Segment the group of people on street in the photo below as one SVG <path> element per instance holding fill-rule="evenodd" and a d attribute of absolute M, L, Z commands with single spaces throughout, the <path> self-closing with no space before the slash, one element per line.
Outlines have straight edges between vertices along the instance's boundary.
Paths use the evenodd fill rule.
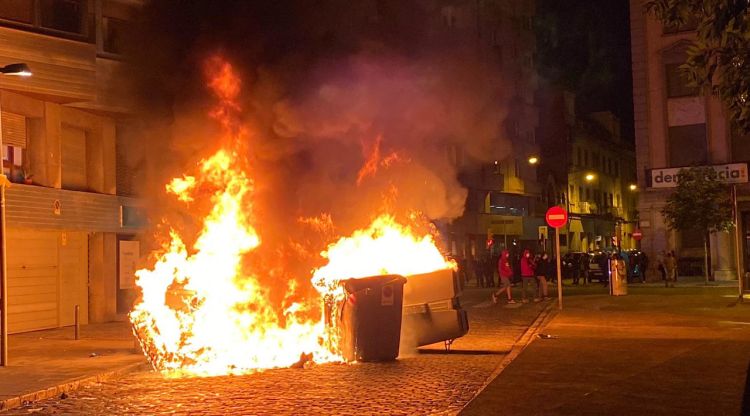
<path fill-rule="evenodd" d="M 507 303 L 516 303 L 513 299 L 511 290 L 513 278 L 516 274 L 516 271 L 520 271 L 522 287 L 522 303 L 529 303 L 528 290 L 534 283 L 533 300 L 537 302 L 548 299 L 548 288 L 547 281 L 555 276 L 555 266 L 551 258 L 545 253 L 533 257 L 531 253 L 528 249 L 524 251 L 518 266 L 518 270 L 514 269 L 511 259 L 509 250 L 503 250 L 497 265 L 499 277 L 499 286 L 497 290 L 493 292 L 491 296 L 493 303 L 497 304 L 500 297 L 504 294 L 507 299 Z"/>

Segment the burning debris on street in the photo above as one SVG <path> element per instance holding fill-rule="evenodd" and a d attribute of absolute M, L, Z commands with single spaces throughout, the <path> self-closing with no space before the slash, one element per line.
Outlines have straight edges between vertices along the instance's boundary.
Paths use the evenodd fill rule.
<path fill-rule="evenodd" d="M 129 316 L 144 352 L 155 369 L 166 373 L 205 376 L 246 373 L 277 367 L 303 366 L 309 362 L 320 363 L 342 361 L 336 319 L 324 313 L 336 314 L 337 307 L 345 298 L 341 283 L 343 279 L 392 274 L 406 276 L 456 267 L 438 250 L 432 230 L 421 216 L 414 214 L 408 219 L 415 224 L 422 223 L 423 230 L 400 224 L 392 214 L 381 213 L 366 227 L 348 237 L 338 236 L 321 255 L 326 264 L 312 272 L 311 283 L 315 290 L 299 296 L 298 280 L 289 280 L 266 286 L 261 276 L 270 272 L 256 266 L 264 263 L 249 259 L 264 242 L 254 207 L 256 186 L 253 167 L 246 154 L 250 132 L 242 123 L 242 109 L 238 103 L 241 90 L 241 80 L 228 62 L 214 56 L 207 67 L 208 83 L 219 103 L 209 115 L 222 127 L 221 148 L 198 163 L 197 170 L 174 179 L 166 186 L 167 191 L 188 208 L 200 227 L 194 235 L 165 223 L 166 241 L 156 253 L 153 266 L 137 271 L 137 282 L 142 295 Z M 381 159 L 379 138 L 375 143 L 371 157 L 357 180 L 375 174 L 379 165 L 385 166 L 397 157 L 392 155 Z M 320 219 L 312 219 L 329 238 L 333 235 L 331 217 L 324 214 Z M 283 280 L 283 273 L 275 275 Z"/>

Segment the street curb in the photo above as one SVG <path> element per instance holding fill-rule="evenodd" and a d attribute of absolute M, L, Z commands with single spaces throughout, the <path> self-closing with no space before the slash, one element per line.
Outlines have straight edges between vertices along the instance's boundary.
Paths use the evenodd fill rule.
<path fill-rule="evenodd" d="M 38 401 L 60 396 L 61 394 L 70 392 L 86 386 L 102 382 L 141 370 L 150 369 L 149 363 L 139 362 L 108 371 L 93 375 L 76 378 L 63 382 L 55 386 L 14 397 L 6 399 L 0 400 L 0 412 Z"/>
<path fill-rule="evenodd" d="M 556 302 L 551 302 L 539 314 L 527 329 L 518 339 L 514 344 L 510 351 L 487 378 L 480 388 L 468 402 L 464 404 L 460 410 L 454 414 L 458 415 L 465 409 L 491 384 L 514 359 L 518 357 L 525 348 L 532 343 L 539 332 L 544 327 L 556 316 L 559 311 Z"/>

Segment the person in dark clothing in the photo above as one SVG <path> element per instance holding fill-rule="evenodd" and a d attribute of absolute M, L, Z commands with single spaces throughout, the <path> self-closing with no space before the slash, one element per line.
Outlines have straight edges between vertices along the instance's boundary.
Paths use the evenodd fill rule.
<path fill-rule="evenodd" d="M 537 280 L 537 298 L 541 298 L 541 300 L 547 300 L 548 294 L 547 279 L 550 274 L 552 265 L 551 264 L 549 256 L 545 253 L 539 259 L 536 263 L 536 269 L 535 269 Z"/>
<path fill-rule="evenodd" d="M 487 287 L 495 287 L 495 281 L 494 276 L 497 263 L 497 259 L 490 254 L 486 257 L 485 270 L 485 275 Z"/>
<path fill-rule="evenodd" d="M 645 282 L 647 281 L 647 273 L 649 262 L 648 255 L 647 257 L 646 253 L 641 253 L 641 257 L 640 261 L 641 267 L 641 273 L 642 281 Z"/>
<path fill-rule="evenodd" d="M 575 257 L 571 257 L 571 259 L 568 265 L 574 285 L 578 285 L 579 283 L 581 268 L 580 259 Z"/>
<path fill-rule="evenodd" d="M 584 286 L 590 282 L 589 277 L 589 255 L 584 253 L 581 257 L 579 263 L 580 271 L 580 275 L 583 281 Z"/>

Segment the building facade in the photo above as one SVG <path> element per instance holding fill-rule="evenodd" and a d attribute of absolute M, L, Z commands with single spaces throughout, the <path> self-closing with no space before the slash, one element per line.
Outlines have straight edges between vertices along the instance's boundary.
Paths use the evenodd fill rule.
<path fill-rule="evenodd" d="M 701 232 L 674 232 L 667 229 L 661 212 L 671 191 L 667 188 L 650 187 L 650 172 L 655 169 L 684 167 L 694 165 L 714 165 L 750 161 L 750 149 L 745 138 L 733 133 L 725 110 L 717 97 L 701 95 L 697 89 L 688 85 L 678 68 L 687 59 L 687 50 L 695 37 L 695 25 L 688 24 L 681 27 L 664 27 L 654 16 L 646 14 L 643 0 L 630 0 L 634 112 L 638 184 L 641 190 L 638 208 L 643 238 L 641 243 L 644 251 L 652 258 L 661 251 L 674 250 L 682 260 L 682 273 L 699 273 L 703 255 L 703 237 Z M 718 280 L 737 279 L 737 260 L 746 260 L 747 244 L 743 241 L 739 250 L 744 253 L 739 259 L 735 257 L 734 237 L 730 231 L 710 234 L 711 275 Z M 740 188 L 741 200 L 747 200 L 746 191 Z M 740 202 L 746 217 L 746 202 Z M 692 267 L 687 263 L 691 261 L 698 266 Z"/>
<path fill-rule="evenodd" d="M 121 242 L 136 239 L 144 224 L 141 201 L 134 197 L 132 175 L 123 162 L 124 154 L 132 150 L 128 141 L 131 124 L 122 84 L 115 81 L 117 74 L 123 67 L 120 56 L 125 27 L 140 2 L 105 0 L 20 0 L 0 2 L 0 65 L 21 62 L 28 64 L 34 75 L 30 77 L 0 76 L 0 103 L 2 110 L 3 170 L 13 183 L 7 191 L 7 221 L 8 323 L 10 333 L 73 325 L 75 307 L 79 305 L 81 323 L 116 320 L 128 311 L 133 283 L 132 269 L 139 256 L 138 245 Z"/>
<path fill-rule="evenodd" d="M 569 165 L 566 195 L 568 210 L 571 218 L 568 228 L 567 245 L 568 251 L 591 251 L 615 247 L 626 249 L 636 248 L 636 243 L 632 238 L 632 234 L 636 227 L 636 217 L 637 189 L 635 174 L 635 155 L 633 149 L 624 142 L 620 134 L 620 121 L 609 112 L 600 112 L 581 117 L 576 123 L 569 149 Z"/>
<path fill-rule="evenodd" d="M 539 113 L 535 100 L 538 78 L 534 62 L 536 43 L 533 21 L 536 12 L 534 1 L 495 0 L 482 2 L 470 1 L 453 2 L 440 8 L 443 20 L 452 30 L 459 29 L 483 65 L 488 68 L 487 87 L 501 86 L 507 106 L 506 114 L 497 113 L 497 121 L 500 126 L 500 137 L 494 138 L 493 154 L 489 161 L 472 160 L 462 155 L 461 149 L 449 149 L 449 157 L 458 168 L 461 182 L 469 190 L 464 215 L 449 226 L 451 250 L 454 255 L 467 258 L 478 258 L 491 251 L 494 256 L 502 249 L 511 246 L 513 242 L 533 244 L 536 240 L 538 226 L 542 225 L 545 206 L 540 203 L 541 189 L 537 180 L 538 146 L 536 142 L 536 131 L 539 124 Z"/>

